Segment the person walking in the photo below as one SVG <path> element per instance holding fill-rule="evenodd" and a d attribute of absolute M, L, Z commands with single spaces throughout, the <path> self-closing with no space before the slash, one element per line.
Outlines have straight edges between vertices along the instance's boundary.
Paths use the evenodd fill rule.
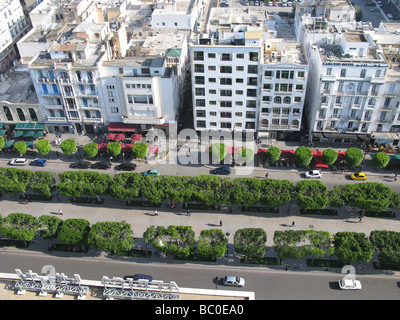
<path fill-rule="evenodd" d="M 292 221 L 291 227 L 295 227 L 295 221 Z"/>
<path fill-rule="evenodd" d="M 220 220 L 220 227 L 222 227 L 222 220 Z"/>
<path fill-rule="evenodd" d="M 362 215 L 359 216 L 359 222 L 358 220 L 359 223 L 362 222 Z"/>
<path fill-rule="evenodd" d="M 155 217 L 156 216 L 158 216 L 158 211 L 156 209 L 154 212 Z"/>
<path fill-rule="evenodd" d="M 394 181 L 397 181 L 397 174 L 396 172 L 394 179 Z"/>
<path fill-rule="evenodd" d="M 187 210 L 187 216 L 191 216 L 191 214 L 190 210 Z"/>
<path fill-rule="evenodd" d="M 25 200 L 26 205 L 27 204 L 29 204 L 29 201 L 27 197 Z"/>
<path fill-rule="evenodd" d="M 268 177 L 268 171 L 265 175 L 266 180 Z"/>
<path fill-rule="evenodd" d="M 63 215 L 63 213 L 61 209 L 59 209 L 59 215 Z"/>

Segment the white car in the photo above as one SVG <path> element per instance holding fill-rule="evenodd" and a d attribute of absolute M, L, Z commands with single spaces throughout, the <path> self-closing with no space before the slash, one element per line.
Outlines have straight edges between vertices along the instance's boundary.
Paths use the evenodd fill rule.
<path fill-rule="evenodd" d="M 28 159 L 26 158 L 14 158 L 16 159 L 12 159 L 9 163 L 9 165 L 23 166 L 28 164 Z"/>
<path fill-rule="evenodd" d="M 362 289 L 361 282 L 358 280 L 344 279 L 346 280 L 339 280 L 339 285 L 340 289 L 345 290 L 360 290 Z"/>
<path fill-rule="evenodd" d="M 322 176 L 320 171 L 318 170 L 310 170 L 305 173 L 305 177 L 308 178 L 321 178 Z"/>
<path fill-rule="evenodd" d="M 227 286 L 233 286 L 242 287 L 245 285 L 245 281 L 243 278 L 235 276 L 225 276 L 225 278 L 223 280 L 223 284 Z"/>

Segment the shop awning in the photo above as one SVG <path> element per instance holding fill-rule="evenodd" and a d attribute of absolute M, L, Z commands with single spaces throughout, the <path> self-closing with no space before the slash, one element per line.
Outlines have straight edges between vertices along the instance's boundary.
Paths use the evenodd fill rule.
<path fill-rule="evenodd" d="M 3 129 L 1 130 L 0 131 L 0 136 L 4 136 L 7 131 L 8 130 Z"/>
<path fill-rule="evenodd" d="M 134 132 L 136 131 L 135 127 L 136 126 L 131 124 L 119 123 L 112 122 L 109 124 L 108 131 L 113 131 L 130 132 Z"/>
<path fill-rule="evenodd" d="M 140 141 L 142 139 L 142 135 L 138 134 L 135 134 L 131 136 L 131 141 Z"/>
<path fill-rule="evenodd" d="M 2 121 L 0 124 L 0 129 L 3 129 L 4 125 L 4 123 Z"/>
<path fill-rule="evenodd" d="M 15 131 L 14 136 L 16 137 L 20 137 L 24 135 L 24 132 L 20 130 L 16 130 L 18 131 Z"/>
<path fill-rule="evenodd" d="M 31 130 L 32 131 L 28 131 L 24 133 L 23 137 L 34 137 L 35 133 L 35 132 Z"/>
<path fill-rule="evenodd" d="M 4 148 L 9 148 L 13 146 L 14 144 L 14 140 L 8 140 L 10 141 L 5 141 L 5 145 Z"/>

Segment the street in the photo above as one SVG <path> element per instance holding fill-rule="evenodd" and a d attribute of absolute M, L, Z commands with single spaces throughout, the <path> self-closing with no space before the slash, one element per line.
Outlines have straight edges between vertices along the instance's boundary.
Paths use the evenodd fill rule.
<path fill-rule="evenodd" d="M 40 273 L 42 267 L 49 264 L 55 267 L 56 271 L 71 275 L 78 273 L 82 279 L 91 280 L 101 280 L 102 276 L 112 277 L 116 276 L 120 277 L 137 273 L 151 274 L 156 280 L 175 281 L 179 287 L 201 288 L 208 289 L 255 291 L 255 300 L 388 300 L 393 299 L 398 300 L 400 296 L 400 277 L 364 275 L 358 275 L 357 279 L 362 282 L 363 289 L 359 291 L 344 291 L 340 290 L 337 283 L 344 275 L 339 273 L 325 272 L 314 272 L 310 273 L 291 271 L 276 271 L 266 270 L 261 267 L 231 267 L 215 265 L 201 265 L 182 263 L 155 263 L 123 261 L 123 259 L 111 259 L 105 260 L 92 257 L 74 259 L 44 254 L 33 254 L 25 252 L 18 254 L 0 252 L 0 271 L 5 272 L 14 272 L 15 268 L 20 268 L 23 272 L 30 270 Z M 228 274 L 239 275 L 245 278 L 247 284 L 242 288 L 228 288 L 215 283 L 215 277 L 223 277 Z"/>

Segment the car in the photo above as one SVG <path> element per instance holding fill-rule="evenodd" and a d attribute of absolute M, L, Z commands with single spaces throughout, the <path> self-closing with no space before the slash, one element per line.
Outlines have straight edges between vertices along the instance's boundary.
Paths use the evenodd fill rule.
<path fill-rule="evenodd" d="M 151 275 L 139 274 L 135 274 L 132 276 L 133 275 L 128 275 L 123 277 L 124 280 L 128 280 L 131 279 L 135 281 L 142 280 L 148 280 L 146 281 L 151 282 L 153 281 L 153 277 Z"/>
<path fill-rule="evenodd" d="M 268 6 L 273 6 L 273 4 L 270 0 L 268 3 Z"/>
<path fill-rule="evenodd" d="M 368 2 L 367 1 L 366 6 L 374 6 L 375 8 L 376 4 L 373 2 Z"/>
<path fill-rule="evenodd" d="M 95 163 L 90 166 L 91 169 L 103 169 L 103 170 L 107 169 L 111 167 L 111 162 L 108 162 L 103 161 Z"/>
<path fill-rule="evenodd" d="M 353 180 L 365 180 L 367 179 L 367 175 L 363 172 L 356 172 L 358 173 L 354 173 L 350 175 L 350 178 Z"/>
<path fill-rule="evenodd" d="M 373 12 L 378 12 L 381 10 L 379 8 L 375 7 L 376 8 L 371 8 L 370 11 Z"/>
<path fill-rule="evenodd" d="M 151 170 L 147 170 L 143 172 L 143 176 L 159 176 L 160 174 L 160 172 L 156 169 L 149 169 Z"/>
<path fill-rule="evenodd" d="M 82 160 L 71 164 L 70 166 L 71 168 L 82 169 L 87 169 L 91 167 L 91 163 L 87 161 Z"/>
<path fill-rule="evenodd" d="M 245 285 L 245 281 L 244 278 L 236 276 L 225 276 L 223 280 L 223 285 L 228 286 L 233 286 L 242 287 Z"/>
<path fill-rule="evenodd" d="M 130 163 L 122 163 L 124 164 L 117 165 L 114 169 L 116 170 L 127 171 L 131 171 L 136 169 L 136 164 Z"/>
<path fill-rule="evenodd" d="M 249 5 L 249 1 L 245 0 L 247 1 L 244 1 L 244 5 L 247 6 Z"/>
<path fill-rule="evenodd" d="M 387 16 L 388 19 L 393 19 L 393 18 L 392 14 L 388 13 Z"/>
<path fill-rule="evenodd" d="M 287 6 L 292 7 L 293 3 L 289 1 L 288 3 L 287 1 Z"/>
<path fill-rule="evenodd" d="M 254 5 L 257 6 L 259 6 L 259 1 L 257 0 L 255 2 L 254 0 Z"/>
<path fill-rule="evenodd" d="M 340 289 L 345 290 L 361 290 L 362 288 L 361 282 L 359 280 L 343 279 L 344 280 L 339 280 L 339 285 Z"/>
<path fill-rule="evenodd" d="M 220 5 L 220 7 L 229 7 L 229 4 L 225 2 L 221 2 Z"/>
<path fill-rule="evenodd" d="M 12 159 L 9 163 L 9 165 L 22 166 L 23 166 L 28 164 L 28 162 L 27 158 L 14 158 L 16 159 Z"/>
<path fill-rule="evenodd" d="M 217 168 L 212 171 L 212 173 L 217 175 L 220 174 L 228 175 L 231 174 L 231 171 L 229 167 L 227 166 L 223 166 L 218 168 Z"/>
<path fill-rule="evenodd" d="M 382 6 L 382 1 L 377 1 L 375 2 L 379 5 L 377 6 Z"/>
<path fill-rule="evenodd" d="M 32 161 L 30 164 L 33 166 L 38 166 L 43 167 L 47 165 L 47 160 L 43 159 L 39 159 Z"/>
<path fill-rule="evenodd" d="M 321 178 L 322 176 L 320 171 L 318 170 L 310 170 L 306 172 L 305 173 L 305 177 L 308 178 Z"/>

